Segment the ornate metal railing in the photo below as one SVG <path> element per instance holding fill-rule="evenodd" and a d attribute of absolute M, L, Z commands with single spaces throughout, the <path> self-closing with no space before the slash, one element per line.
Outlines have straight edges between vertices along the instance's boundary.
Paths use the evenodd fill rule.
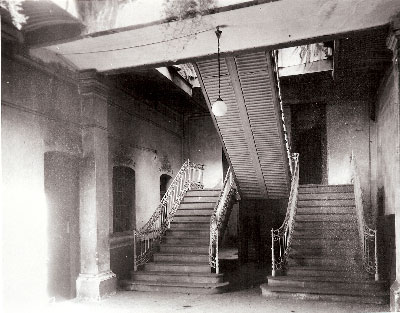
<path fill-rule="evenodd" d="M 276 276 L 276 272 L 283 269 L 286 264 L 288 256 L 290 251 L 292 235 L 294 228 L 294 222 L 296 214 L 297 208 L 298 189 L 299 181 L 299 162 L 298 160 L 299 156 L 296 152 L 292 154 L 293 168 L 293 174 L 291 180 L 291 189 L 285 218 L 283 223 L 280 228 L 271 230 L 272 244 L 271 248 L 272 252 L 272 276 Z"/>
<path fill-rule="evenodd" d="M 352 182 L 354 187 L 354 191 L 356 208 L 356 212 L 358 224 L 361 248 L 362 250 L 363 265 L 366 271 L 371 274 L 375 276 L 375 280 L 379 281 L 378 264 L 377 237 L 377 231 L 367 226 L 364 216 L 364 211 L 362 197 L 362 192 L 359 174 L 358 175 L 358 171 L 356 159 L 354 153 L 352 152 L 350 161 L 352 173 Z"/>
<path fill-rule="evenodd" d="M 202 185 L 204 167 L 205 166 L 193 163 L 187 160 L 182 166 L 161 201 L 159 205 L 147 223 L 139 230 L 134 230 L 134 241 L 135 271 L 138 266 L 147 263 L 151 258 L 155 248 L 161 240 L 165 232 L 169 227 L 174 215 L 187 191 L 191 189 L 203 189 L 203 183 Z"/>
<path fill-rule="evenodd" d="M 233 173 L 229 167 L 226 175 L 224 180 L 222 189 L 218 200 L 214 208 L 214 211 L 210 219 L 210 233 L 209 256 L 209 263 L 212 269 L 214 269 L 217 274 L 219 273 L 219 233 L 225 221 L 228 211 L 232 207 L 232 203 L 236 194 L 236 186 L 234 181 L 234 177 Z"/>

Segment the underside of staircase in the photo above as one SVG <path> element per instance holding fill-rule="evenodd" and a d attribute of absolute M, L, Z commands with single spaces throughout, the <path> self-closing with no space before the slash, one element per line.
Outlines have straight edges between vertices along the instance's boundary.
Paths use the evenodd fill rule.
<path fill-rule="evenodd" d="M 124 280 L 119 282 L 121 288 L 126 290 L 145 291 L 162 291 L 182 293 L 205 293 L 210 294 L 223 292 L 228 284 L 224 280 L 223 274 L 219 274 L 211 273 L 211 268 L 209 262 L 210 218 L 221 190 L 206 189 L 188 191 L 176 213 L 170 228 L 162 240 L 158 251 L 153 254 L 153 261 L 146 264 L 137 271 L 131 271 L 131 280 Z"/>
<path fill-rule="evenodd" d="M 382 281 L 376 281 L 363 269 L 355 206 L 354 194 L 352 185 L 299 185 L 297 212 L 288 262 L 282 276 L 268 277 L 268 283 L 261 286 L 263 296 L 274 298 L 293 298 L 309 300 L 315 300 L 368 303 L 388 303 L 389 299 L 387 283 Z"/>
<path fill-rule="evenodd" d="M 289 163 L 285 145 L 283 120 L 278 96 L 273 61 L 269 51 L 255 52 L 221 58 L 220 77 L 218 73 L 218 63 L 216 58 L 196 62 L 195 67 L 202 90 L 211 113 L 211 104 L 215 102 L 219 96 L 218 81 L 219 76 L 221 80 L 220 95 L 229 108 L 224 116 L 217 116 L 211 114 L 235 175 L 235 179 L 239 186 L 242 197 L 248 199 L 278 199 L 287 198 L 290 186 Z"/>

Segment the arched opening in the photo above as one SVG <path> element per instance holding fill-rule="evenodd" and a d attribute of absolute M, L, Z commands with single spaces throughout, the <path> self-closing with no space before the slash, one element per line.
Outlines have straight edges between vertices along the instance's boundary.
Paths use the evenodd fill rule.
<path fill-rule="evenodd" d="M 166 174 L 162 174 L 160 177 L 160 200 L 161 200 L 167 191 L 169 187 L 171 182 L 172 182 L 172 178 L 170 175 Z"/>
<path fill-rule="evenodd" d="M 117 166 L 113 168 L 113 232 L 121 232 L 128 231 L 135 227 L 136 222 L 135 205 L 135 171 L 129 167 L 121 166 Z"/>

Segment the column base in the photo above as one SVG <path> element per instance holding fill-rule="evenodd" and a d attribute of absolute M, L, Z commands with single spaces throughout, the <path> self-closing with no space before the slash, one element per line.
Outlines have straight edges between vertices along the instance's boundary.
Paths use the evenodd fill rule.
<path fill-rule="evenodd" d="M 96 275 L 84 274 L 80 274 L 76 281 L 77 291 L 77 298 L 87 300 L 93 300 L 97 301 L 109 296 L 116 294 L 117 283 L 117 279 L 115 274 L 111 271 L 107 272 Z"/>
<path fill-rule="evenodd" d="M 400 282 L 396 280 L 392 285 L 390 288 L 390 310 L 393 312 L 400 312 Z"/>

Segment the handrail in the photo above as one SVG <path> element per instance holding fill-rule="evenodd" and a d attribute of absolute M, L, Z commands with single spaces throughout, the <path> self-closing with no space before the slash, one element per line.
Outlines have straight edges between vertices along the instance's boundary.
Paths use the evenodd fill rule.
<path fill-rule="evenodd" d="M 202 165 L 193 163 L 187 160 L 180 169 L 154 212 L 147 223 L 139 230 L 134 230 L 134 255 L 135 259 L 134 264 L 134 270 L 137 270 L 137 266 L 147 263 L 152 256 L 154 248 L 161 240 L 165 232 L 169 227 L 175 213 L 179 207 L 182 200 L 188 190 L 193 189 L 203 189 L 203 185 L 202 183 L 204 166 Z"/>
<path fill-rule="evenodd" d="M 289 167 L 290 175 L 294 176 L 294 167 L 289 140 L 289 136 L 285 121 L 285 117 L 283 107 L 282 95 L 281 90 L 281 85 L 280 81 L 278 64 L 279 55 L 278 50 L 273 50 L 272 53 L 272 58 L 271 58 L 273 65 L 275 75 L 277 92 L 278 96 L 280 112 L 281 116 L 282 125 L 282 129 L 284 137 L 285 145 L 286 155 L 288 162 Z"/>
<path fill-rule="evenodd" d="M 377 239 L 377 234 L 376 230 L 369 227 L 366 222 L 364 216 L 364 211 L 362 197 L 362 191 L 361 187 L 360 178 L 358 172 L 357 164 L 355 156 L 352 150 L 350 162 L 352 173 L 352 180 L 354 191 L 356 210 L 357 219 L 359 230 L 359 234 L 362 251 L 363 265 L 365 269 L 369 274 L 373 274 L 375 276 L 375 280 L 379 281 L 378 264 Z"/>
<path fill-rule="evenodd" d="M 291 189 L 285 218 L 283 223 L 280 228 L 276 229 L 271 229 L 271 236 L 272 244 L 271 248 L 272 254 L 272 276 L 275 277 L 277 270 L 282 270 L 286 264 L 289 253 L 290 252 L 292 235 L 294 228 L 294 222 L 296 214 L 297 208 L 298 189 L 299 183 L 299 153 L 293 153 L 292 158 L 294 165 L 294 172 L 291 181 Z M 277 250 L 275 247 L 275 241 L 277 245 Z"/>
<path fill-rule="evenodd" d="M 231 168 L 229 168 L 225 177 L 221 191 L 217 202 L 214 208 L 214 211 L 210 219 L 210 233 L 209 256 L 209 263 L 212 269 L 213 267 L 216 273 L 219 274 L 219 249 L 218 245 L 219 237 L 219 232 L 223 223 L 225 222 L 226 213 L 231 206 L 231 202 L 236 192 L 236 188 L 234 180 L 234 176 Z"/>

